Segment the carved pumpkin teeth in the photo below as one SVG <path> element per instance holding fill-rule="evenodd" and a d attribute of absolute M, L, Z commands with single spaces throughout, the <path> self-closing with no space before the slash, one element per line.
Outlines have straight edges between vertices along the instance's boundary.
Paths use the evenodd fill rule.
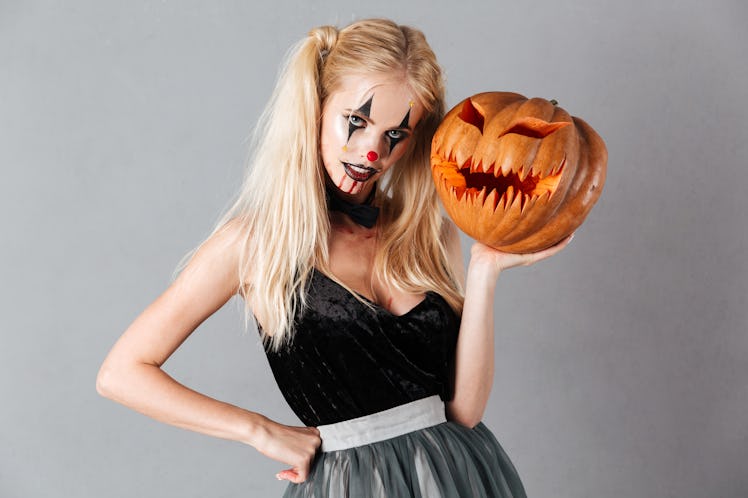
<path fill-rule="evenodd" d="M 491 164 L 491 168 L 485 172 L 490 174 L 495 178 L 499 178 L 497 177 L 503 176 L 502 173 L 500 165 L 497 165 L 495 162 Z"/>
<path fill-rule="evenodd" d="M 504 194 L 505 202 L 505 206 L 510 206 L 512 202 L 514 199 L 514 188 L 510 185 Z"/>
<path fill-rule="evenodd" d="M 521 182 L 525 181 L 530 172 L 530 168 L 526 168 L 524 165 L 519 168 L 518 173 L 519 178 Z"/>
<path fill-rule="evenodd" d="M 512 174 L 512 165 L 510 164 L 502 164 L 500 169 L 502 176 L 507 177 L 511 174 Z"/>
<path fill-rule="evenodd" d="M 534 205 L 537 199 L 537 197 L 532 197 L 528 194 L 524 194 L 523 196 L 521 208 L 521 213 L 523 213 Z"/>
<path fill-rule="evenodd" d="M 471 157 L 464 157 L 461 164 L 453 151 L 450 151 L 446 159 L 440 159 L 436 156 L 432 156 L 432 162 L 440 171 L 439 175 L 446 190 L 450 191 L 456 201 L 466 201 L 476 209 L 498 210 L 500 206 L 504 212 L 516 211 L 518 217 L 532 206 L 548 203 L 560 180 L 566 164 L 566 157 L 559 163 L 545 171 L 537 164 L 529 165 L 522 164 L 514 171 L 511 164 L 498 164 Z"/>
<path fill-rule="evenodd" d="M 566 164 L 566 157 L 564 157 L 560 163 L 555 167 L 551 173 L 553 176 L 561 174 Z"/>
<path fill-rule="evenodd" d="M 511 215 L 518 218 L 521 211 L 522 197 L 521 195 L 517 195 L 514 199 L 509 208 L 507 211 L 512 214 Z"/>
<path fill-rule="evenodd" d="M 497 191 L 495 189 L 490 191 L 486 198 L 484 202 L 484 209 L 486 206 L 490 207 L 491 211 L 495 211 L 497 204 L 499 200 Z"/>
<path fill-rule="evenodd" d="M 465 164 L 471 162 L 472 158 L 471 156 L 467 156 L 461 149 L 458 149 L 457 152 L 456 160 L 456 164 L 460 165 L 460 169 L 462 169 Z"/>
<path fill-rule="evenodd" d="M 533 176 L 540 177 L 542 173 L 539 168 L 537 164 L 534 164 L 529 168 L 532 175 Z"/>
<path fill-rule="evenodd" d="M 455 197 L 458 201 L 462 201 L 463 197 L 464 198 L 467 191 L 466 189 L 454 189 L 454 193 Z"/>
<path fill-rule="evenodd" d="M 456 170 L 447 163 L 443 163 L 440 174 L 445 186 L 452 189 L 471 191 L 471 196 L 475 196 L 480 191 L 485 190 L 489 193 L 495 190 L 500 197 L 508 192 L 513 194 L 508 196 L 510 204 L 514 196 L 520 193 L 527 195 L 529 199 L 548 194 L 553 194 L 560 180 L 563 167 L 559 169 L 557 174 L 547 176 L 543 178 L 537 175 L 532 175 L 529 168 L 520 168 L 520 173 L 515 173 L 511 172 L 506 176 L 501 175 L 503 169 L 488 165 L 488 170 L 484 171 L 481 163 L 474 164 L 468 163 L 465 169 Z M 524 180 L 519 174 L 524 173 Z M 527 202 L 523 199 L 522 206 Z"/>
<path fill-rule="evenodd" d="M 502 210 L 502 212 L 505 208 L 505 196 L 501 195 L 500 197 L 497 193 L 496 200 L 496 205 L 494 211 Z"/>

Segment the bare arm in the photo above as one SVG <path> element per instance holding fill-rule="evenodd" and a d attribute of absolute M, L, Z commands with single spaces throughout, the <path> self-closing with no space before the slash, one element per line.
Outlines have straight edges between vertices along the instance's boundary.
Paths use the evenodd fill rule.
<path fill-rule="evenodd" d="M 162 370 L 161 366 L 169 357 L 203 321 L 226 303 L 238 290 L 237 265 L 239 254 L 239 227 L 228 225 L 204 243 L 172 285 L 144 311 L 127 329 L 116 343 L 101 366 L 96 383 L 99 393 L 153 418 L 176 426 L 217 437 L 234 440 L 253 446 L 265 455 L 288 464 L 299 471 L 292 477 L 303 481 L 320 442 L 316 428 L 287 427 L 271 421 L 264 416 L 201 394 L 179 383 Z"/>
<path fill-rule="evenodd" d="M 571 236 L 552 248 L 536 253 L 522 255 L 503 253 L 477 242 L 471 247 L 471 255 L 465 280 L 465 299 L 454 363 L 454 395 L 452 400 L 447 403 L 447 415 L 449 419 L 471 428 L 479 423 L 482 418 L 489 398 L 494 376 L 494 317 L 493 306 L 496 283 L 502 270 L 521 265 L 526 266 L 555 254 L 569 243 Z M 446 238 L 450 252 L 450 259 L 456 269 L 463 267 L 458 230 L 450 223 L 452 233 Z"/>

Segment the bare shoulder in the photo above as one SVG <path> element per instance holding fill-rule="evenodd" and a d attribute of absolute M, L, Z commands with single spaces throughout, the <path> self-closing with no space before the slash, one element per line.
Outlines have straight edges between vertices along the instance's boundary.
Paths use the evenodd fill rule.
<path fill-rule="evenodd" d="M 243 221 L 237 218 L 233 218 L 223 225 L 217 228 L 212 235 L 202 243 L 195 253 L 194 257 L 219 257 L 227 259 L 233 259 L 237 258 L 248 236 L 246 225 Z"/>
<path fill-rule="evenodd" d="M 220 227 L 198 247 L 181 273 L 176 283 L 180 281 L 197 279 L 213 286 L 215 290 L 222 289 L 224 293 L 231 291 L 231 295 L 237 292 L 239 285 L 239 275 L 238 271 L 240 258 L 248 236 L 246 225 L 240 220 L 235 218 Z"/>

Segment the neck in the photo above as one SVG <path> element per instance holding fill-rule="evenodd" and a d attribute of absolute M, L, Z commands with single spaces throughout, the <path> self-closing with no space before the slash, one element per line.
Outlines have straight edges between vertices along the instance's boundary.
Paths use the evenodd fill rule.
<path fill-rule="evenodd" d="M 334 185 L 330 179 L 327 183 L 327 188 L 330 194 L 334 194 L 340 199 L 353 204 L 365 204 L 369 200 L 369 196 L 372 195 L 374 185 L 369 183 L 370 182 L 365 183 L 360 191 L 354 194 L 343 192 Z"/>
<path fill-rule="evenodd" d="M 376 223 L 379 211 L 379 208 L 371 205 L 374 195 L 374 191 L 373 186 L 369 187 L 369 192 L 366 198 L 361 199 L 359 196 L 364 194 L 360 192 L 354 196 L 349 196 L 349 200 L 342 196 L 338 189 L 327 184 L 327 193 L 328 211 L 336 211 L 345 215 L 352 221 L 366 228 L 372 228 Z"/>
<path fill-rule="evenodd" d="M 370 228 L 368 228 L 354 221 L 347 215 L 338 211 L 329 211 L 330 226 L 333 231 L 343 233 L 357 235 L 368 235 L 377 232 L 377 227 L 376 225 Z"/>

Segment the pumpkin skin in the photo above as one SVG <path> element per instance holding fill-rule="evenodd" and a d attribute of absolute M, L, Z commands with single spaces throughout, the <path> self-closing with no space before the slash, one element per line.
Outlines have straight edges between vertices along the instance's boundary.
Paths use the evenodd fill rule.
<path fill-rule="evenodd" d="M 555 245 L 579 227 L 601 194 L 606 175 L 607 149 L 601 137 L 582 119 L 571 116 L 554 102 L 509 92 L 486 92 L 469 97 L 448 112 L 433 137 L 431 152 L 432 175 L 438 192 L 447 213 L 459 228 L 474 239 L 501 251 L 515 253 L 531 253 Z"/>

